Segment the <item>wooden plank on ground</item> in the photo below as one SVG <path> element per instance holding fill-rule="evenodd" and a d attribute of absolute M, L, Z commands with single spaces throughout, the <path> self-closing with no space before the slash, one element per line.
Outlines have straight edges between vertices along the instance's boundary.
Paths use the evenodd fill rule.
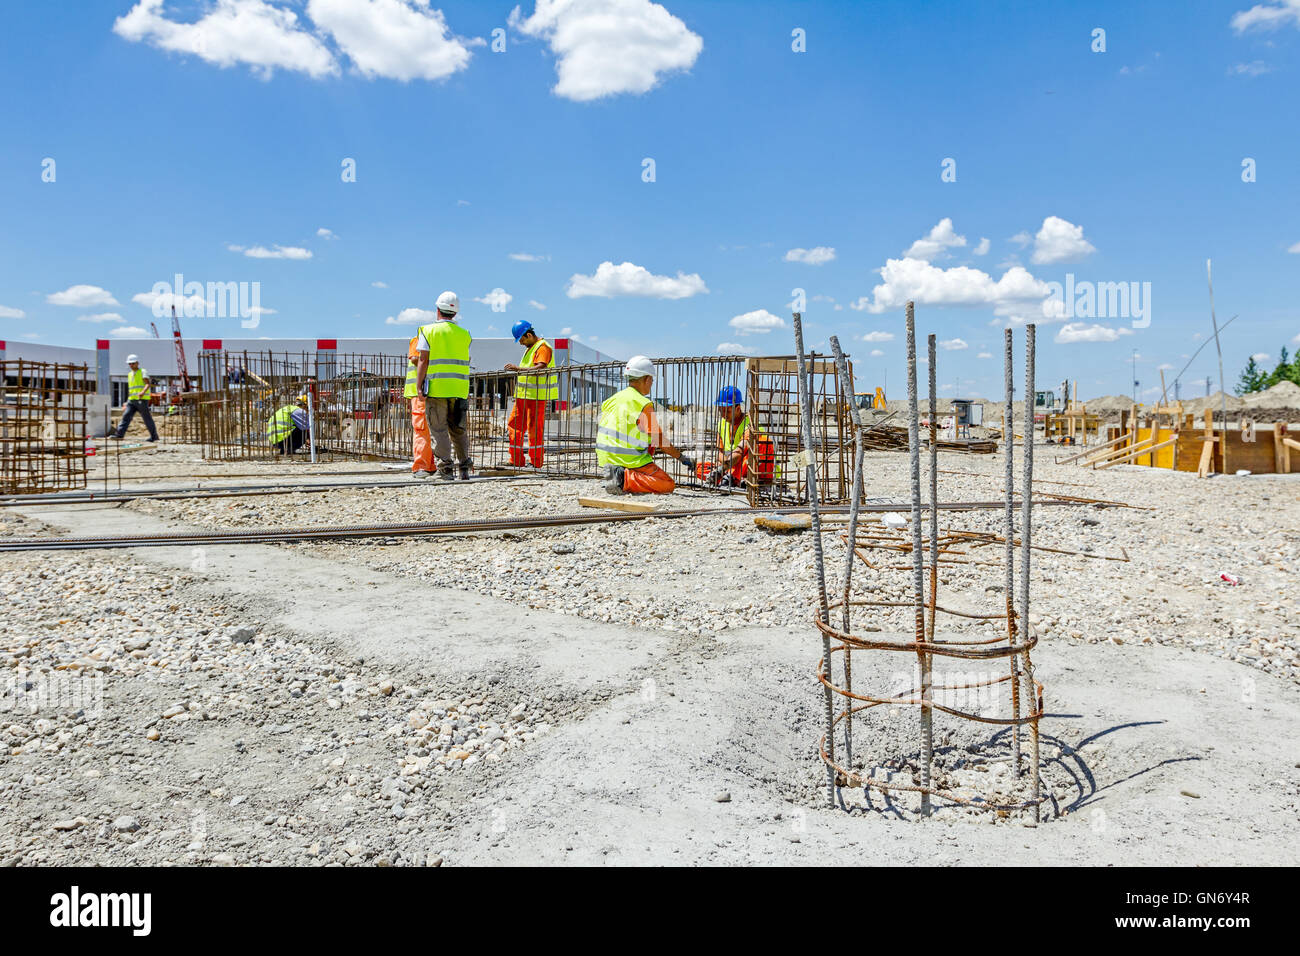
<path fill-rule="evenodd" d="M 609 498 L 578 497 L 579 504 L 583 507 L 596 508 L 634 513 L 648 513 L 658 511 L 659 507 L 654 504 L 639 501 Z"/>
<path fill-rule="evenodd" d="M 1197 471 L 1198 477 L 1208 477 L 1211 468 L 1214 445 L 1214 440 L 1211 438 L 1203 441 L 1202 449 Z"/>

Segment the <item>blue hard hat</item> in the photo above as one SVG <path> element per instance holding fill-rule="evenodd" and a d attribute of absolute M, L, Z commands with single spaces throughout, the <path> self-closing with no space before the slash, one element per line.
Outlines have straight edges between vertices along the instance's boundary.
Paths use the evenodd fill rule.
<path fill-rule="evenodd" d="M 741 391 L 738 387 L 733 385 L 723 387 L 720 391 L 715 402 L 716 406 L 723 407 L 739 406 L 743 404 L 743 399 Z"/>
<path fill-rule="evenodd" d="M 517 343 L 527 333 L 533 330 L 532 324 L 528 321 L 524 319 L 520 319 L 513 324 L 512 329 L 512 335 Z"/>

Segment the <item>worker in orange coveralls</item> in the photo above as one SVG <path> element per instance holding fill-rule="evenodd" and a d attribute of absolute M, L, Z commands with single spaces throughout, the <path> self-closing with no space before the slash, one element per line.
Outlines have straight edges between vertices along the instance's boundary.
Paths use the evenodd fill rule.
<path fill-rule="evenodd" d="M 503 367 L 508 371 L 540 370 L 535 374 L 519 376 L 516 382 L 515 399 L 507 424 L 511 466 L 521 467 L 525 465 L 524 444 L 529 444 L 529 460 L 534 468 L 541 468 L 544 460 L 544 427 L 547 403 L 558 400 L 558 376 L 554 369 L 553 350 L 547 341 L 539 336 L 527 320 L 521 319 L 513 324 L 512 333 L 517 343 L 524 346 L 526 350 L 519 364 L 509 363 Z"/>
<path fill-rule="evenodd" d="M 413 438 L 413 453 L 412 474 L 418 477 L 430 477 L 435 474 L 431 439 L 426 416 L 425 397 L 418 394 L 418 358 L 416 347 L 418 334 L 410 340 L 408 351 L 408 366 L 405 379 L 404 396 L 410 404 Z"/>
<path fill-rule="evenodd" d="M 739 388 L 733 385 L 721 388 L 715 404 L 719 414 L 718 433 L 718 458 L 714 461 L 704 461 L 697 466 L 696 473 L 699 480 L 729 488 L 744 487 L 752 454 L 758 465 L 758 484 L 771 484 L 774 471 L 774 444 L 760 431 L 753 426 L 743 407 L 743 397 Z"/>
<path fill-rule="evenodd" d="M 624 375 L 630 384 L 602 404 L 595 445 L 598 465 L 604 468 L 607 490 L 614 494 L 631 493 L 669 494 L 675 490 L 675 482 L 669 474 L 652 462 L 656 450 L 677 459 L 688 469 L 695 469 L 695 460 L 671 444 L 661 432 L 649 394 L 652 388 L 654 369 L 650 360 L 644 356 L 633 356 L 626 365 Z"/>

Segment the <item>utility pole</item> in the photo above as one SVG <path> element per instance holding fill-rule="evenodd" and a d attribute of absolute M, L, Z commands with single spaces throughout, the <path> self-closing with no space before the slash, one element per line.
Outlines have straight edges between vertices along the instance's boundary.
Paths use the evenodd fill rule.
<path fill-rule="evenodd" d="M 1209 375 L 1206 378 L 1205 386 L 1206 390 L 1205 394 L 1207 398 L 1211 395 L 1211 379 Z"/>
<path fill-rule="evenodd" d="M 1137 391 L 1139 384 L 1139 382 L 1136 377 L 1136 360 L 1138 356 L 1138 351 L 1134 348 L 1132 355 L 1133 379 L 1133 403 L 1137 405 Z"/>

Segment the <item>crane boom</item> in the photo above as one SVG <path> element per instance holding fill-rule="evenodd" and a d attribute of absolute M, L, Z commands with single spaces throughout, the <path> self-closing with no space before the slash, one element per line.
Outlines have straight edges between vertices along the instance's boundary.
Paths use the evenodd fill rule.
<path fill-rule="evenodd" d="M 175 350 L 177 372 L 181 381 L 181 390 L 182 394 L 190 391 L 191 385 L 188 373 L 180 325 L 175 306 L 172 304 L 172 328 Z"/>

